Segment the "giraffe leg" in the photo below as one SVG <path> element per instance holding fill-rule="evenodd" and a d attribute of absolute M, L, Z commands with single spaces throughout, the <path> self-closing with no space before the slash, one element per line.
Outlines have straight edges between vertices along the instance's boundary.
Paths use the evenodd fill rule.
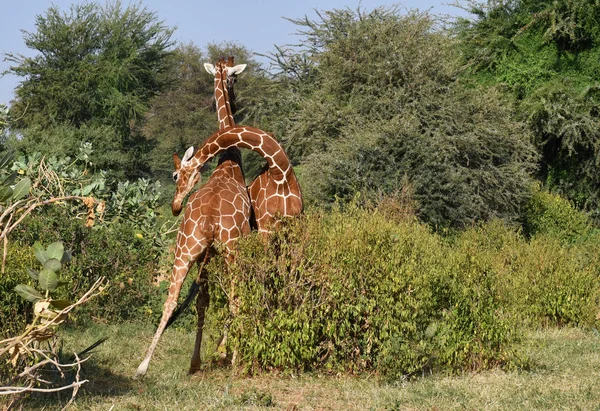
<path fill-rule="evenodd" d="M 144 359 L 138 368 L 134 377 L 136 379 L 142 378 L 146 374 L 151 358 L 156 347 L 177 304 L 177 300 L 184 280 L 191 266 L 202 252 L 206 251 L 206 246 L 202 246 L 200 250 L 187 258 L 183 259 L 176 259 L 171 276 L 168 296 L 165 302 L 162 317 L 156 332 Z"/>
<path fill-rule="evenodd" d="M 210 303 L 210 297 L 208 283 L 208 273 L 204 270 L 204 266 L 208 258 L 208 252 L 206 258 L 205 256 L 204 262 L 200 265 L 199 270 L 198 283 L 199 281 L 199 289 L 196 302 L 197 313 L 198 317 L 196 339 L 190 367 L 189 374 L 194 374 L 200 370 L 201 362 L 201 358 L 200 356 L 203 330 L 205 319 L 206 311 Z"/>
<path fill-rule="evenodd" d="M 226 269 L 227 269 L 231 279 L 230 287 L 229 306 L 231 317 L 231 322 L 238 315 L 239 311 L 240 304 L 239 299 L 236 293 L 237 280 L 231 268 L 233 264 L 235 259 L 233 253 L 230 251 L 226 257 Z M 237 356 L 237 350 L 238 349 L 234 348 L 232 353 L 231 360 L 231 365 L 235 367 L 235 364 Z M 226 342 L 228 329 L 228 324 L 225 329 L 224 335 L 224 339 L 223 344 Z M 222 352 L 226 352 L 226 350 Z"/>

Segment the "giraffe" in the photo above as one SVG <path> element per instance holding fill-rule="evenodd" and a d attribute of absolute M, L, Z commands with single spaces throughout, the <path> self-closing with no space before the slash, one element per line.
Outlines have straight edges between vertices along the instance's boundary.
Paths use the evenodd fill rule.
<path fill-rule="evenodd" d="M 274 215 L 291 216 L 298 214 L 302 211 L 302 199 L 299 185 L 291 167 L 288 174 L 290 179 L 286 184 L 278 183 L 277 176 L 279 175 L 277 170 L 271 168 L 272 164 L 267 163 L 265 167 L 249 186 L 248 190 L 252 204 L 252 224 L 261 232 L 269 232 L 278 222 Z M 217 103 L 217 110 L 220 130 L 235 126 L 232 113 L 235 112 L 235 97 L 233 89 L 237 74 L 241 73 L 247 65 L 234 65 L 234 57 L 229 57 L 228 62 L 221 58 L 215 66 L 208 63 L 204 64 L 206 71 L 215 76 L 215 99 Z M 272 137 L 268 135 L 269 150 L 276 152 L 280 149 L 289 165 L 289 160 L 277 142 Z M 253 150 L 262 155 L 267 160 L 264 151 L 260 150 Z M 295 200 L 281 200 L 289 196 Z M 253 129 L 263 135 L 267 134 L 257 129 Z M 288 209 L 289 201 L 295 203 Z M 239 145 L 238 147 L 252 148 Z"/>
<path fill-rule="evenodd" d="M 180 309 L 173 315 L 181 287 L 193 263 L 203 258 L 199 267 L 198 280 L 193 284 L 188 297 L 182 306 L 184 308 L 197 292 L 196 302 L 198 318 L 196 341 L 189 371 L 192 374 L 200 369 L 200 349 L 206 308 L 209 304 L 209 296 L 207 284 L 207 274 L 203 269 L 210 256 L 213 242 L 217 240 L 225 244 L 227 255 L 227 260 L 231 260 L 233 242 L 241 235 L 250 232 L 250 202 L 241 166 L 241 153 L 239 148 L 233 147 L 222 155 L 218 166 L 205 185 L 191 196 L 178 233 L 173 271 L 170 280 L 169 292 L 163 311 L 163 316 L 145 358 L 138 368 L 135 378 L 140 378 L 146 374 L 151 357 L 163 332 L 179 314 Z M 205 63 L 205 69 L 215 75 L 215 96 L 220 129 L 234 126 L 235 98 L 233 87 L 236 76 L 244 70 L 246 65 L 233 66 L 233 56 L 226 62 L 222 58 L 215 67 Z M 182 160 L 175 154 L 173 158 L 176 170 L 172 176 L 180 187 L 179 181 L 185 181 L 186 196 L 200 180 L 199 173 L 191 178 L 186 178 L 186 164 L 193 155 L 193 147 L 186 151 Z M 181 211 L 182 197 L 177 197 L 177 193 L 172 205 L 172 213 L 177 216 Z"/>
<path fill-rule="evenodd" d="M 269 134 L 261 130 L 250 127 L 235 126 L 218 131 L 208 138 L 201 148 L 192 156 L 194 148 L 190 147 L 186 153 L 186 161 L 181 163 L 174 175 L 177 185 L 172 204 L 172 211 L 176 216 L 181 209 L 183 201 L 200 178 L 200 171 L 205 164 L 221 152 L 227 153 L 234 149 L 236 154 L 240 156 L 240 148 L 250 149 L 262 155 L 267 161 L 267 167 L 255 181 L 254 187 L 258 191 L 249 199 L 256 204 L 256 209 L 262 211 L 257 216 L 256 221 L 259 231 L 266 233 L 279 224 L 280 217 L 293 216 L 302 213 L 303 205 L 300 187 L 288 158 L 279 143 Z M 197 301 L 198 327 L 194 353 L 190 373 L 199 370 L 200 362 L 199 356 L 205 311 L 208 306 L 208 291 L 201 267 Z M 229 298 L 230 313 L 235 316 L 238 310 L 238 303 L 235 293 L 236 279 L 232 277 Z M 178 315 L 193 298 L 192 290 L 175 315 Z M 225 347 L 227 338 L 227 326 L 218 346 Z M 226 261 L 228 268 L 233 258 L 230 246 Z M 236 353 L 235 349 L 232 354 L 232 363 L 235 363 Z M 240 235 L 246 234 L 247 230 L 235 232 Z"/>
<path fill-rule="evenodd" d="M 232 115 L 236 112 L 235 101 L 235 96 L 233 88 L 237 75 L 246 68 L 246 64 L 234 65 L 234 61 L 233 57 L 229 57 L 227 62 L 222 58 L 214 65 L 205 62 L 204 66 L 205 70 L 210 74 L 214 75 L 214 96 L 216 101 L 217 113 L 219 124 L 219 129 L 222 130 L 228 127 L 236 126 Z"/>
<path fill-rule="evenodd" d="M 253 182 L 249 188 L 251 201 L 258 231 L 268 233 L 278 225 L 281 217 L 294 216 L 300 214 L 303 209 L 303 202 L 300 187 L 290 162 L 282 147 L 270 134 L 256 128 L 245 126 L 234 126 L 212 134 L 181 169 L 185 169 L 185 178 L 179 181 L 173 204 L 180 204 L 193 187 L 188 184 L 185 179 L 193 180 L 199 178 L 200 168 L 218 154 L 232 147 L 246 148 L 258 153 L 268 161 L 264 170 Z"/>
<path fill-rule="evenodd" d="M 219 164 L 205 185 L 191 195 L 178 231 L 174 265 L 170 279 L 170 285 L 161 320 L 144 359 L 138 368 L 134 378 L 141 378 L 146 374 L 153 353 L 177 304 L 177 300 L 183 283 L 190 269 L 195 262 L 202 262 L 199 268 L 200 284 L 200 292 L 197 299 L 198 325 L 194 350 L 189 371 L 191 375 L 200 369 L 200 349 L 206 308 L 209 303 L 207 280 L 203 274 L 203 266 L 214 251 L 213 246 L 216 240 L 223 243 L 229 256 L 238 237 L 251 232 L 249 221 L 251 207 L 244 180 L 239 150 L 228 150 L 220 159 Z M 193 147 L 189 148 L 181 159 L 174 153 L 173 158 L 176 171 L 172 174 L 177 184 L 176 196 L 172 203 L 172 213 L 178 216 L 182 209 L 182 190 L 189 192 L 200 179 L 199 173 L 194 173 L 189 163 L 194 162 Z"/>

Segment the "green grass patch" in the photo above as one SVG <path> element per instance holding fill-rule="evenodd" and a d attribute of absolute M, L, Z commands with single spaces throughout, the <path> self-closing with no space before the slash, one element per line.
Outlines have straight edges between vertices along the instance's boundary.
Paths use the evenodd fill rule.
<path fill-rule="evenodd" d="M 600 391 L 597 383 L 600 377 L 600 338 L 597 333 L 579 328 L 548 328 L 528 333 L 519 347 L 530 356 L 534 365 L 531 370 L 506 372 L 495 370 L 477 373 L 463 373 L 453 376 L 435 375 L 410 381 L 385 383 L 376 375 L 353 376 L 348 374 L 294 373 L 267 373 L 250 378 L 235 376 L 229 368 L 210 369 L 193 378 L 186 375 L 193 346 L 194 333 L 169 330 L 164 336 L 146 378 L 141 381 L 131 379 L 154 332 L 154 327 L 135 324 L 95 325 L 84 331 L 71 329 L 64 334 L 66 351 L 76 351 L 105 335 L 110 339 L 99 348 L 83 369 L 83 377 L 90 380 L 81 390 L 71 409 L 78 410 L 131 410 L 160 409 L 210 409 L 219 410 L 242 409 L 310 409 L 481 409 L 494 410 L 571 409 L 575 404 L 580 409 L 596 409 L 600 401 Z M 68 400 L 70 393 L 59 395 L 34 396 L 23 405 L 25 409 L 58 409 Z"/>

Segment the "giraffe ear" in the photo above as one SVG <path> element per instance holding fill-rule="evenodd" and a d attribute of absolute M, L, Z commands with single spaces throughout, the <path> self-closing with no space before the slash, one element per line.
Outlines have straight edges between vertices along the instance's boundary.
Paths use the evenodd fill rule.
<path fill-rule="evenodd" d="M 192 146 L 190 146 L 186 151 L 181 161 L 184 164 L 189 161 L 192 157 L 194 153 L 194 147 Z"/>
<path fill-rule="evenodd" d="M 175 152 L 172 156 L 174 164 L 176 170 L 179 170 L 181 166 L 181 161 L 179 157 Z"/>
<path fill-rule="evenodd" d="M 236 75 L 241 73 L 247 66 L 247 64 L 241 64 L 233 67 L 229 67 L 227 68 L 228 72 L 228 76 L 229 75 L 235 74 Z"/>
<path fill-rule="evenodd" d="M 209 63 L 204 63 L 204 67 L 206 71 L 210 74 L 215 75 L 216 73 L 215 66 Z"/>

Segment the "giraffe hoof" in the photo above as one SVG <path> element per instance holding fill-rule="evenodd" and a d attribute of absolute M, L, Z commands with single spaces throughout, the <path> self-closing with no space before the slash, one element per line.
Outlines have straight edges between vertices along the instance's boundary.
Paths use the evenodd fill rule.
<path fill-rule="evenodd" d="M 196 376 L 202 374 L 202 371 L 200 367 L 193 367 L 188 370 L 188 375 L 191 376 Z"/>
<path fill-rule="evenodd" d="M 135 376 L 134 374 L 133 379 L 138 380 L 142 379 L 146 374 L 148 369 L 149 361 L 144 360 L 140 365 L 137 370 Z"/>

